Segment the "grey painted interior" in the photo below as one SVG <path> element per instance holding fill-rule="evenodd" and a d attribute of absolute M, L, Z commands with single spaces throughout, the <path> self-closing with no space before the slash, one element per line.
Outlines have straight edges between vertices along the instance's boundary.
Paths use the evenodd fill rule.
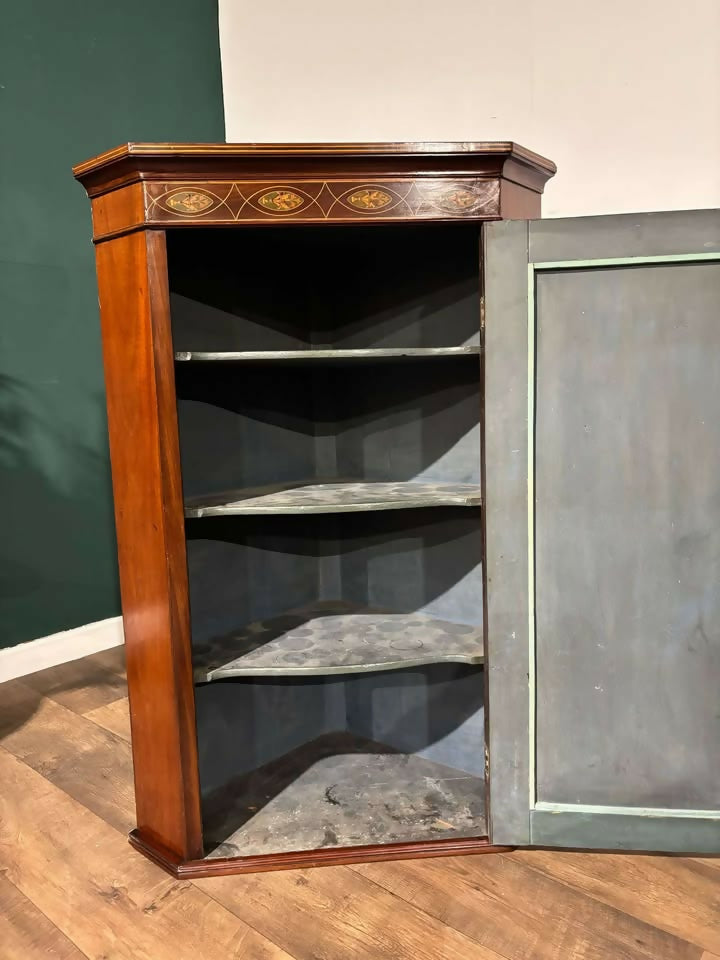
<path fill-rule="evenodd" d="M 413 754 L 402 753 L 356 735 L 337 733 L 321 736 L 278 759 L 231 782 L 208 798 L 205 805 L 205 838 L 209 858 L 276 853 L 291 850 L 484 836 L 485 829 L 483 780 Z"/>
<path fill-rule="evenodd" d="M 405 670 L 356 677 L 346 688 L 347 728 L 358 735 L 390 745 L 397 750 L 416 754 L 481 778 L 484 777 L 484 698 L 482 676 L 477 668 L 455 664 L 436 664 Z"/>
<path fill-rule="evenodd" d="M 450 483 L 441 481 L 358 481 L 334 479 L 330 482 L 293 482 L 251 488 L 247 487 L 185 499 L 185 517 L 199 517 L 239 515 L 315 514 L 381 511 L 403 509 L 417 509 L 433 506 L 481 506 L 481 489 L 479 484 Z"/>
<path fill-rule="evenodd" d="M 175 346 L 176 351 L 267 350 L 338 347 L 343 348 L 456 346 L 478 344 L 479 248 L 480 229 L 476 223 L 417 225 L 294 226 L 195 229 L 167 233 Z"/>
<path fill-rule="evenodd" d="M 411 511 L 305 516 L 211 517 L 186 521 L 193 641 L 197 646 L 258 620 L 262 620 L 315 601 L 345 600 L 354 604 L 402 613 L 422 612 L 455 623 L 482 625 L 482 577 L 479 509 L 446 507 Z"/>
<path fill-rule="evenodd" d="M 175 356 L 176 361 L 188 361 L 252 363 L 256 362 L 282 364 L 312 363 L 319 362 L 325 365 L 337 364 L 345 366 L 355 362 L 370 359 L 376 362 L 389 361 L 402 357 L 405 361 L 432 357 L 438 359 L 449 358 L 466 355 L 479 355 L 480 345 L 421 347 L 331 348 L 327 349 L 312 347 L 296 350 L 201 351 L 176 351 Z"/>
<path fill-rule="evenodd" d="M 320 805 L 292 822 L 282 821 L 282 813 L 316 800 L 315 791 L 334 790 L 345 796 L 343 818 L 351 821 L 355 834 L 346 843 L 394 842 L 453 836 L 485 836 L 483 683 L 481 669 L 448 663 L 386 673 L 286 679 L 222 680 L 196 687 L 199 758 L 208 849 L 224 841 L 239 843 L 241 838 L 231 836 L 242 824 L 245 839 L 235 855 L 261 852 L 252 845 L 267 834 L 267 817 L 249 817 L 248 806 L 262 810 L 269 803 L 281 816 L 270 824 L 275 842 L 267 850 L 300 850 L 318 847 L 316 832 L 326 810 Z M 364 781 L 368 755 L 396 757 L 392 769 L 396 772 L 383 789 L 387 821 L 382 819 L 383 807 Z M 456 779 L 463 789 L 445 796 L 444 804 L 430 803 L 431 821 L 411 817 L 399 828 L 394 811 L 428 814 L 427 798 L 438 780 Z M 336 766 L 311 768 L 325 757 L 336 757 Z M 438 831 L 437 818 L 452 825 L 461 819 L 460 826 Z M 257 774 L 262 777 L 263 802 L 257 803 Z M 279 766 L 285 772 L 279 777 L 264 775 Z M 469 823 L 467 809 L 475 810 L 478 819 Z M 423 758 L 424 765 L 413 764 L 413 758 Z M 315 745 L 324 747 L 318 756 Z"/>
<path fill-rule="evenodd" d="M 385 481 L 421 480 L 479 484 L 479 358 L 470 354 L 439 363 L 433 358 L 408 362 L 354 364 L 350 367 L 252 367 L 229 364 L 178 363 L 176 376 L 184 490 L 189 499 L 268 484 L 346 479 Z"/>
<path fill-rule="evenodd" d="M 540 801 L 699 809 L 720 808 L 720 433 L 717 416 L 720 404 L 720 262 L 559 271 L 541 274 L 537 281 L 537 395 L 536 434 L 537 794 Z"/>
<path fill-rule="evenodd" d="M 303 347 L 435 347 L 479 344 L 479 228 L 466 224 L 445 225 L 307 229 L 202 230 L 168 235 L 174 345 L 177 350 L 289 349 Z M 262 484 L 333 478 L 479 482 L 479 360 L 474 354 L 444 358 L 387 358 L 383 364 L 302 368 L 183 362 L 176 365 L 184 490 L 187 497 Z"/>
<path fill-rule="evenodd" d="M 193 649 L 194 673 L 197 682 L 207 682 L 225 677 L 290 676 L 366 673 L 382 670 L 400 669 L 440 662 L 482 664 L 484 656 L 483 627 L 448 622 L 422 613 L 400 613 L 334 600 L 320 601 L 291 609 L 278 616 L 254 622 L 202 646 L 196 644 Z"/>
<path fill-rule="evenodd" d="M 204 795 L 208 795 L 233 778 L 245 774 L 324 734 L 346 731 L 378 741 L 397 751 L 415 753 L 482 778 L 484 765 L 483 734 L 483 688 L 481 668 L 452 664 L 435 664 L 406 670 L 364 675 L 220 680 L 196 686 L 201 778 Z"/>
<path fill-rule="evenodd" d="M 309 479 L 316 475 L 316 441 L 313 420 L 313 388 L 302 369 L 276 371 L 240 368 L 224 365 L 196 365 L 177 364 L 178 417 L 181 441 L 181 459 L 184 493 L 187 498 L 239 487 L 250 487 Z"/>
<path fill-rule="evenodd" d="M 506 221 L 487 226 L 484 262 L 486 317 L 484 342 L 485 372 L 485 508 L 488 623 L 486 641 L 490 722 L 489 739 L 490 834 L 495 844 L 527 844 L 530 839 L 529 808 L 529 777 L 528 632 L 529 610 L 528 579 L 528 331 L 527 264 L 528 222 Z"/>
<path fill-rule="evenodd" d="M 366 674 L 219 680 L 197 686 L 198 738 L 206 823 L 215 843 L 246 806 L 260 775 L 265 789 L 279 791 L 276 808 L 290 817 L 305 786 L 312 792 L 335 769 L 362 784 L 367 757 L 382 751 L 406 764 L 411 781 L 398 789 L 396 810 L 413 811 L 416 823 L 391 818 L 380 827 L 370 795 L 358 795 L 354 843 L 438 837 L 437 817 L 464 822 L 462 835 L 484 835 L 483 667 L 458 663 L 434 663 Z M 332 480 L 480 484 L 480 365 L 477 353 L 441 358 L 395 357 L 339 364 L 177 362 L 176 373 L 184 494 L 190 497 L 247 487 Z M 477 225 L 414 227 L 191 231 L 169 235 L 174 345 L 177 351 L 477 346 L 479 335 L 479 274 Z M 193 643 L 200 661 L 204 644 L 309 603 L 339 601 L 410 616 L 420 613 L 483 630 L 481 513 L 479 506 L 439 507 L 314 515 L 212 516 L 186 520 Z M 446 810 L 421 804 L 432 766 L 441 780 L 451 766 L 478 796 L 470 828 L 466 793 L 444 793 Z M 286 833 L 283 850 L 317 845 L 316 823 L 298 823 Z M 245 831 L 244 852 L 263 840 L 267 817 L 258 817 L 253 840 Z M 312 756 L 319 765 L 310 779 L 302 772 Z M 326 753 L 314 756 L 318 740 Z"/>

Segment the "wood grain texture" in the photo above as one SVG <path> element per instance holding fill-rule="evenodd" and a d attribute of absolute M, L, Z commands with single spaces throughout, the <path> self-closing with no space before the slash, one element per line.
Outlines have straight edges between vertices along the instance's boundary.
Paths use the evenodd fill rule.
<path fill-rule="evenodd" d="M 5 960 L 86 960 L 86 956 L 37 909 L 4 875 L 0 874 L 0 956 Z"/>
<path fill-rule="evenodd" d="M 144 184 L 146 209 L 144 220 L 147 225 L 222 225 L 282 222 L 323 223 L 355 223 L 365 221 L 387 222 L 413 220 L 496 219 L 501 215 L 499 181 L 468 177 L 458 181 L 445 178 L 396 180 L 381 176 L 370 181 L 356 180 L 305 180 L 292 176 L 283 181 L 218 181 L 211 179 L 198 183 L 169 180 Z M 528 191 L 534 197 L 539 207 L 538 194 Z"/>
<path fill-rule="evenodd" d="M 143 184 L 138 182 L 130 185 L 121 191 L 112 191 L 96 198 L 92 206 L 93 235 L 108 237 L 124 232 L 130 226 L 139 226 L 144 223 L 145 213 L 145 193 Z"/>
<path fill-rule="evenodd" d="M 164 235 L 137 233 L 98 246 L 97 255 L 111 457 L 131 716 L 138 825 L 142 834 L 191 859 L 202 854 L 193 686 L 192 682 L 185 549 Z"/>
<path fill-rule="evenodd" d="M 199 814 L 199 793 L 194 718 L 194 697 L 189 672 L 189 639 L 187 577 L 181 503 L 174 384 L 174 359 L 170 336 L 165 238 L 159 234 L 137 233 L 99 245 L 97 251 L 117 529 L 127 657 L 138 820 L 137 846 L 144 850 L 169 850 L 188 863 L 187 871 L 195 873 L 211 869 L 197 865 L 203 851 Z M 337 862 L 332 850 L 304 852 L 299 860 L 290 854 L 272 858 L 273 866 Z M 375 854 L 362 847 L 343 852 L 341 857 L 425 855 L 412 845 L 397 843 Z M 432 841 L 427 850 L 445 853 L 487 849 L 487 840 L 450 842 L 445 848 Z M 235 864 L 237 871 L 261 868 L 257 859 L 244 857 Z M 228 861 L 213 864 L 212 871 L 225 872 L 234 866 Z"/>
<path fill-rule="evenodd" d="M 21 681 L 12 681 L 3 685 L 2 711 L 0 729 L 4 749 L 44 776 L 49 781 L 119 830 L 127 833 L 135 824 L 135 805 L 132 784 L 132 763 L 128 742 L 46 697 L 40 698 Z M 121 702 L 127 708 L 127 702 L 124 698 Z"/>
<path fill-rule="evenodd" d="M 127 697 L 83 714 L 86 718 L 115 734 L 129 743 L 131 739 L 129 709 Z"/>
<path fill-rule="evenodd" d="M 402 899 L 420 908 L 474 940 L 506 957 L 531 957 L 535 960 L 646 960 L 696 960 L 697 949 L 686 942 L 603 904 L 598 904 L 559 882 L 550 879 L 503 855 L 479 859 L 474 857 L 428 862 L 358 865 L 351 868 Z"/>
<path fill-rule="evenodd" d="M 124 680 L 115 670 L 105 667 L 97 670 L 98 662 L 91 662 L 89 657 L 36 672 L 23 678 L 23 683 L 33 689 L 36 693 L 47 697 L 75 712 L 80 713 L 114 702 L 126 695 L 126 686 Z"/>
<path fill-rule="evenodd" d="M 386 176 L 482 174 L 499 176 L 506 168 L 509 180 L 539 191 L 557 169 L 552 162 L 515 143 L 507 142 L 424 142 L 251 144 L 153 143 L 126 143 L 77 165 L 73 169 L 74 176 L 81 181 L 92 196 L 125 183 L 138 181 L 140 171 L 146 179 L 161 179 L 171 170 L 181 179 L 192 179 L 202 171 L 217 176 L 233 171 L 252 179 L 271 174 L 276 182 L 289 172 L 301 173 L 304 177 L 350 174 L 360 180 L 382 173 Z"/>
<path fill-rule="evenodd" d="M 91 655 L 85 659 L 85 663 L 98 665 L 115 673 L 125 680 L 127 676 L 125 652 L 124 644 Z"/>
<path fill-rule="evenodd" d="M 540 212 L 540 194 L 556 167 L 551 162 L 514 143 L 320 144 L 264 145 L 242 144 L 127 144 L 76 166 L 73 171 L 93 199 L 94 236 L 97 241 L 147 226 L 171 225 L 186 228 L 195 224 L 302 223 L 423 220 L 496 219 L 507 216 L 537 216 Z M 144 209 L 140 209 L 139 196 L 144 196 Z"/>
<path fill-rule="evenodd" d="M 331 848 L 300 852 L 226 858 L 208 858 L 192 861 L 181 861 L 175 854 L 157 845 L 148 844 L 134 830 L 129 837 L 130 844 L 172 876 L 181 879 L 197 879 L 279 871 L 290 871 L 312 867 L 331 867 L 358 863 L 460 856 L 470 854 L 477 855 L 504 852 L 512 848 L 492 846 L 487 838 L 439 840 L 392 844 Z"/>
<path fill-rule="evenodd" d="M 635 856 L 620 854 L 578 853 L 532 850 L 509 854 L 511 859 L 537 870 L 629 915 L 713 952 L 720 951 L 720 885 L 715 868 L 690 859 L 656 856 Z"/>
<path fill-rule="evenodd" d="M 360 956 L 404 960 L 452 954 L 459 959 L 489 956 L 520 960 L 718 960 L 717 928 L 720 860 L 532 851 L 496 856 L 365 864 L 355 867 L 177 883 L 127 847 L 123 836 L 83 807 L 87 797 L 76 800 L 0 748 L 0 957 L 4 960 L 33 960 L 45 956 L 62 960 L 197 960 L 280 960 Z M 32 714 L 11 707 L 13 736 L 27 723 L 33 723 L 34 756 L 50 756 L 60 742 L 57 725 L 42 722 L 43 697 L 35 698 Z M 276 945 L 247 927 L 223 902 L 239 911 L 247 895 L 246 920 L 284 939 Z M 110 738 L 95 758 L 100 770 L 109 767 L 117 753 Z M 17 701 L 17 682 L 0 686 L 0 704 Z M 63 757 L 68 758 L 80 733 L 67 731 Z M 75 664 L 88 685 L 92 666 Z M 131 785 L 130 771 L 125 767 L 126 791 Z M 107 783 L 107 800 L 114 794 L 113 784 Z M 50 701 L 53 711 L 65 709 Z"/>
<path fill-rule="evenodd" d="M 97 258 L 122 601 L 125 627 L 138 826 L 135 841 L 139 847 L 167 851 L 193 866 L 203 855 L 194 699 L 191 672 L 187 563 L 182 510 L 173 352 L 170 329 L 168 265 L 165 233 L 142 228 L 253 223 L 365 222 L 396 220 L 468 221 L 451 228 L 475 232 L 467 251 L 476 251 L 478 220 L 501 218 L 501 182 L 512 183 L 533 197 L 537 209 L 545 181 L 554 173 L 554 164 L 515 144 L 478 142 L 461 144 L 267 145 L 131 144 L 76 167 L 75 173 L 94 200 Z M 306 489 L 295 504 L 280 504 L 281 512 L 397 509 L 403 506 L 480 505 L 477 485 L 427 488 L 418 483 L 401 490 L 351 491 L 358 496 L 309 504 Z M 488 848 L 485 838 L 459 843 L 454 851 Z M 331 851 L 310 851 L 307 862 L 333 862 Z M 402 476 L 405 445 L 399 443 L 394 473 Z M 393 843 L 386 855 L 401 856 L 407 845 Z M 89 715 L 106 704 L 77 706 L 80 713 Z M 245 501 L 230 512 L 248 512 L 258 506 Z M 473 441 L 479 433 L 476 414 L 468 434 Z M 477 471 L 477 450 L 473 470 L 461 469 L 470 481 Z M 475 394 L 476 383 L 465 382 L 461 390 Z M 472 312 L 476 320 L 477 296 L 472 296 Z M 203 249 L 202 261 L 212 261 L 212 254 Z M 242 486 L 234 476 L 225 486 Z M 141 190 L 145 208 L 138 210 Z M 410 845 L 408 855 L 421 855 Z M 237 869 L 249 868 L 248 858 Z"/>
<path fill-rule="evenodd" d="M 0 749 L 0 778 L 4 786 L 0 800 L 0 865 L 14 885 L 64 933 L 72 932 L 72 939 L 89 958 L 111 957 L 115 960 L 177 960 L 181 958 L 218 956 L 257 960 L 284 960 L 288 955 L 221 908 L 196 888 L 172 880 L 147 861 L 134 855 L 122 835 L 6 751 Z"/>
<path fill-rule="evenodd" d="M 300 960 L 314 960 L 318 957 L 331 957 L 335 960 L 354 960 L 358 957 L 385 958 L 412 957 L 416 960 L 455 960 L 460 957 L 476 960 L 498 960 L 500 955 L 465 936 L 453 928 L 444 925 L 423 911 L 408 904 L 399 912 L 396 898 L 368 880 L 343 866 L 330 871 L 300 871 L 296 873 L 266 873 L 244 878 L 220 878 L 198 881 L 197 885 L 230 911 Z"/>
<path fill-rule="evenodd" d="M 465 157 L 474 153 L 505 154 L 537 163 L 554 173 L 555 165 L 516 143 L 505 141 L 386 141 L 382 142 L 239 143 L 139 142 L 124 143 L 74 167 L 73 172 L 78 179 L 92 169 L 101 168 L 127 156 L 168 157 L 179 159 L 234 157 L 280 157 L 330 156 L 355 158 L 359 156 L 393 158 L 399 155 L 410 155 L 420 161 L 423 156 Z"/>

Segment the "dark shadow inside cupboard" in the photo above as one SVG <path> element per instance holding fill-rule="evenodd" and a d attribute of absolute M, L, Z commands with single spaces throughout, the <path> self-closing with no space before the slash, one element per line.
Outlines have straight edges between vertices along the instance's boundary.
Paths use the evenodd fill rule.
<path fill-rule="evenodd" d="M 480 487 L 479 235 L 476 225 L 420 226 L 208 229 L 167 235 L 186 524 L 199 749 L 206 854 L 213 857 L 485 836 L 482 533 Z"/>

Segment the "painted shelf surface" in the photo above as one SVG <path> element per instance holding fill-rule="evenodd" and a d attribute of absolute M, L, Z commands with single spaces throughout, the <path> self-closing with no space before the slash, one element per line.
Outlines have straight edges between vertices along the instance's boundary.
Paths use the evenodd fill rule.
<path fill-rule="evenodd" d="M 301 483 L 281 484 L 239 489 L 190 498 L 185 501 L 185 516 L 189 518 L 224 515 L 261 514 L 311 514 L 356 512 L 446 506 L 480 506 L 481 493 L 479 484 L 413 481 L 403 482 L 324 482 L 308 481 Z"/>
<path fill-rule="evenodd" d="M 256 770 L 234 780 L 205 800 L 203 817 L 208 858 L 231 857 L 345 846 L 487 836 L 483 780 L 465 772 L 347 733 L 327 734 Z"/>
<path fill-rule="evenodd" d="M 337 361 L 341 362 L 371 360 L 414 359 L 479 356 L 481 347 L 471 346 L 348 349 L 319 349 L 260 351 L 227 351 L 221 352 L 199 351 L 180 351 L 175 353 L 175 360 L 183 362 L 194 361 L 254 362 L 258 361 L 287 362 L 296 362 Z"/>
<path fill-rule="evenodd" d="M 424 664 L 446 662 L 481 664 L 484 658 L 483 627 L 444 621 L 422 613 L 399 613 L 360 606 L 342 601 L 325 601 L 294 609 L 283 615 L 256 622 L 193 650 L 195 682 L 206 682 L 230 677 L 340 674 L 398 669 Z"/>

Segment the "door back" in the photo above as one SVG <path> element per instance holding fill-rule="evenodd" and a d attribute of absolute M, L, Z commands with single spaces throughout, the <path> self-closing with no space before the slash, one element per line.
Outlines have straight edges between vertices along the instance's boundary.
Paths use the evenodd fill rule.
<path fill-rule="evenodd" d="M 720 850 L 720 210 L 491 223 L 485 233 L 485 502 L 486 506 L 491 838 L 494 843 L 706 852 Z"/>

